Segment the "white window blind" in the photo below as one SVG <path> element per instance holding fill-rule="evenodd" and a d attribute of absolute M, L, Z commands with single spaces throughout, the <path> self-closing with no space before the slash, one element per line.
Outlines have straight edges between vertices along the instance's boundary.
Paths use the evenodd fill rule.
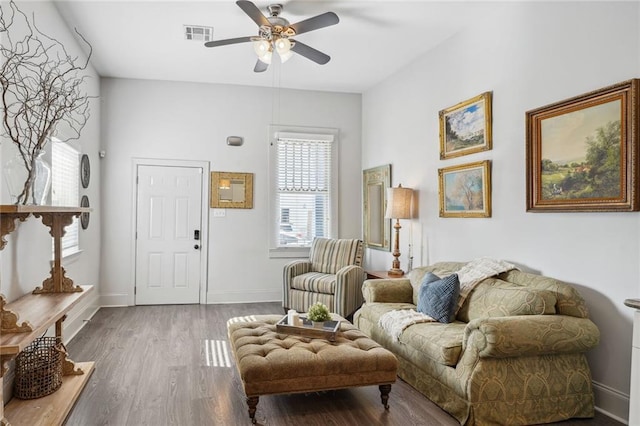
<path fill-rule="evenodd" d="M 52 162 L 51 166 L 52 172 L 51 198 L 53 206 L 79 206 L 79 152 L 70 145 L 52 137 Z M 74 218 L 73 223 L 65 228 L 66 232 L 62 239 L 62 248 L 63 254 L 79 250 L 79 232 L 78 219 Z"/>
<path fill-rule="evenodd" d="M 332 181 L 332 153 L 333 137 L 329 135 L 320 135 L 316 138 L 305 135 L 286 134 L 278 136 L 276 143 L 277 152 L 276 157 L 276 196 L 278 223 L 276 247 L 309 247 L 314 237 L 330 237 Z"/>

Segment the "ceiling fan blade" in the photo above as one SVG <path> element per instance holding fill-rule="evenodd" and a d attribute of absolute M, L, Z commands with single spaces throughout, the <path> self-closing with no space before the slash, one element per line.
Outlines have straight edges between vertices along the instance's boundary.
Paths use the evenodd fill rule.
<path fill-rule="evenodd" d="M 259 60 L 258 59 L 254 68 L 254 72 L 258 73 L 266 71 L 268 68 L 269 64 L 263 62 Z"/>
<path fill-rule="evenodd" d="M 234 44 L 252 41 L 253 37 L 249 36 L 245 37 L 243 37 L 228 39 L 212 41 L 209 41 L 204 44 L 207 47 L 214 47 L 232 44 Z"/>
<path fill-rule="evenodd" d="M 322 28 L 333 25 L 339 23 L 339 18 L 335 13 L 331 12 L 326 12 L 326 13 L 295 23 L 288 27 L 291 28 L 295 31 L 296 34 L 300 34 Z"/>
<path fill-rule="evenodd" d="M 307 58 L 316 63 L 323 65 L 329 62 L 331 58 L 327 55 L 309 46 L 298 41 L 296 41 L 291 48 L 291 50 Z"/>
<path fill-rule="evenodd" d="M 264 15 L 260 11 L 255 4 L 250 1 L 240 0 L 235 3 L 259 26 L 264 26 L 262 25 L 270 26 L 269 22 Z"/>

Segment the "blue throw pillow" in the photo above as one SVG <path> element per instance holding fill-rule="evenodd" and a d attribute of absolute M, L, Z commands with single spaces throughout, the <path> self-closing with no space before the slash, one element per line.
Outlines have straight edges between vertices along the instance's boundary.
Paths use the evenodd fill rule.
<path fill-rule="evenodd" d="M 460 289 L 460 286 L 457 274 L 453 274 L 441 279 L 432 273 L 428 273 L 423 279 L 419 292 L 417 310 L 429 316 L 442 323 L 450 323 L 454 318 L 455 310 Z"/>
<path fill-rule="evenodd" d="M 421 282 L 420 288 L 419 295 L 422 294 L 422 288 L 431 283 L 439 280 L 441 278 L 431 272 L 428 272 L 423 278 Z M 418 296 L 417 312 L 425 313 L 427 298 Z"/>

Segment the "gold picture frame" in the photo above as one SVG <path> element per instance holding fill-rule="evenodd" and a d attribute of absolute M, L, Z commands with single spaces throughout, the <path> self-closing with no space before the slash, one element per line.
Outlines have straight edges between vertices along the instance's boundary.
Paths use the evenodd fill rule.
<path fill-rule="evenodd" d="M 485 160 L 476 162 L 448 167 L 439 169 L 439 197 L 440 217 L 455 217 L 468 218 L 491 217 L 491 160 Z"/>
<path fill-rule="evenodd" d="M 210 208 L 228 208 L 249 209 L 253 209 L 253 173 L 219 172 L 211 172 L 210 199 Z"/>
<path fill-rule="evenodd" d="M 640 80 L 633 79 L 526 112 L 526 127 L 527 211 L 539 212 L 610 211 L 638 211 L 640 207 L 638 196 L 638 163 Z"/>
<path fill-rule="evenodd" d="M 391 188 L 391 164 L 385 165 L 363 170 L 363 241 L 365 246 L 369 248 L 386 251 L 390 251 L 391 247 L 390 241 L 391 231 L 391 220 L 385 218 L 387 188 Z"/>
<path fill-rule="evenodd" d="M 470 154 L 492 149 L 492 92 L 488 91 L 446 109 L 439 111 L 440 145 L 440 159 L 446 159 Z"/>

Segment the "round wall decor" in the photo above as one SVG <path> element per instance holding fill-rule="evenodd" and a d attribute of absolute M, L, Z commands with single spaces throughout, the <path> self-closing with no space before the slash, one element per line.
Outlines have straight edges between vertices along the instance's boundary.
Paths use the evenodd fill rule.
<path fill-rule="evenodd" d="M 87 188 L 89 186 L 90 178 L 90 163 L 89 158 L 87 154 L 83 154 L 81 158 L 80 170 L 80 174 L 82 186 L 83 188 Z"/>
<path fill-rule="evenodd" d="M 89 217 L 90 213 L 88 212 L 82 212 L 80 216 L 80 220 L 83 231 L 87 229 L 89 224 Z M 81 207 L 90 207 L 90 205 L 89 200 L 87 195 L 83 195 L 81 199 L 80 206 Z"/>

